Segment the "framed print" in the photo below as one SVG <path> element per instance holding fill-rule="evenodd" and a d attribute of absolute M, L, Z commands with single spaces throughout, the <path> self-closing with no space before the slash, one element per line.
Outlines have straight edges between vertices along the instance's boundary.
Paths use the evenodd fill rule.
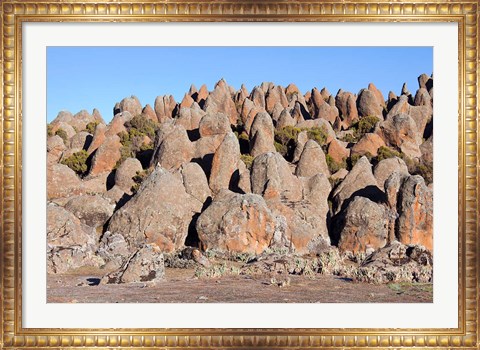
<path fill-rule="evenodd" d="M 2 319 L 1 348 L 63 347 L 251 348 L 478 348 L 478 164 L 477 159 L 478 1 L 373 2 L 273 1 L 166 1 L 162 2 L 28 1 L 1 1 L 3 93 L 1 105 Z"/>

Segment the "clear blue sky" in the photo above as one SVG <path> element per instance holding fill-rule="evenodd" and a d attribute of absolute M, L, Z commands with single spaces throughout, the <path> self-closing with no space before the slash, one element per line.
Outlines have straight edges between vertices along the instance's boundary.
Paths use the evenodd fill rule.
<path fill-rule="evenodd" d="M 325 86 L 334 96 L 339 88 L 355 93 L 372 82 L 381 90 L 386 98 L 390 89 L 399 95 L 403 83 L 407 82 L 410 91 L 414 93 L 418 89 L 417 77 L 422 73 L 433 74 L 433 49 L 429 47 L 47 47 L 47 121 L 53 120 L 60 110 L 69 110 L 74 114 L 84 108 L 91 113 L 96 107 L 107 122 L 111 120 L 115 103 L 130 95 L 138 96 L 143 107 L 148 103 L 153 106 L 156 95 L 172 94 L 178 102 L 193 83 L 198 88 L 205 83 L 210 91 L 219 79 L 223 78 L 237 90 L 243 82 L 249 90 L 266 80 L 284 86 L 294 82 L 303 93 L 315 87 L 320 89 Z"/>

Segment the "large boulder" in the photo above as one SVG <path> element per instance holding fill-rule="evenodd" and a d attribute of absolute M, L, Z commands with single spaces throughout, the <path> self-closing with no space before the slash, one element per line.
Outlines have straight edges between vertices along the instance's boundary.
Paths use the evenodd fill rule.
<path fill-rule="evenodd" d="M 176 103 L 174 97 L 170 95 L 166 95 L 164 96 L 157 96 L 155 100 L 154 106 L 154 110 L 156 114 L 159 123 L 162 123 L 169 119 L 173 118 L 173 112 L 176 107 Z"/>
<path fill-rule="evenodd" d="M 418 146 L 421 142 L 422 136 L 418 131 L 415 121 L 407 114 L 399 114 L 395 115 L 389 115 L 386 120 L 380 123 L 379 128 L 379 134 L 384 140 L 387 145 L 398 149 L 411 158 L 418 158 L 422 155 Z"/>
<path fill-rule="evenodd" d="M 343 129 L 347 129 L 358 120 L 358 111 L 356 105 L 356 99 L 355 95 L 349 92 L 346 92 L 342 90 L 339 90 L 335 98 L 335 104 L 339 111 L 340 116 L 342 120 Z"/>
<path fill-rule="evenodd" d="M 284 108 L 288 106 L 288 101 L 284 91 L 283 87 L 277 85 L 269 88 L 266 95 L 265 101 L 266 107 L 265 105 L 266 111 L 270 114 L 272 114 L 275 106 L 275 104 L 279 103 Z"/>
<path fill-rule="evenodd" d="M 333 206 L 333 213 L 337 214 L 348 205 L 348 202 L 356 196 L 360 196 L 368 198 L 376 202 L 383 200 L 384 194 L 379 188 L 376 180 L 372 172 L 372 167 L 366 156 L 360 158 L 352 169 L 341 183 L 335 189 L 332 194 Z"/>
<path fill-rule="evenodd" d="M 186 131 L 182 126 L 179 125 L 172 128 L 170 132 L 166 132 L 164 136 L 158 144 L 157 148 L 154 152 L 153 164 L 159 163 L 164 168 L 168 170 L 176 170 L 184 163 L 188 163 L 193 157 L 195 152 L 193 143 L 190 140 Z"/>
<path fill-rule="evenodd" d="M 265 112 L 262 112 L 257 114 L 252 124 L 250 132 L 250 154 L 255 157 L 263 153 L 275 151 L 274 140 L 274 128 L 272 120 L 269 114 Z"/>
<path fill-rule="evenodd" d="M 95 255 L 97 235 L 94 229 L 83 224 L 74 214 L 59 206 L 51 203 L 47 205 L 47 273 L 64 273 L 70 270 L 86 266 L 90 266 L 99 267 L 104 263 L 103 259 Z"/>
<path fill-rule="evenodd" d="M 158 122 L 158 120 L 156 114 L 154 110 L 149 103 L 142 109 L 142 114 L 141 112 L 142 117 L 143 117 L 154 122 Z"/>
<path fill-rule="evenodd" d="M 244 126 L 245 131 L 250 134 L 250 129 L 255 117 L 259 113 L 263 111 L 264 110 L 258 107 L 248 98 L 246 98 L 243 103 L 240 113 L 240 119 L 241 119 Z"/>
<path fill-rule="evenodd" d="M 62 198 L 68 197 L 79 194 L 84 193 L 84 190 L 82 182 L 72 169 L 65 165 L 61 164 L 53 164 L 47 168 L 47 199 Z"/>
<path fill-rule="evenodd" d="M 69 145 L 70 149 L 77 151 L 84 149 L 87 150 L 92 140 L 92 135 L 85 131 L 81 131 L 74 135 L 69 141 Z"/>
<path fill-rule="evenodd" d="M 107 125 L 103 124 L 98 124 L 94 131 L 93 138 L 91 142 L 88 147 L 87 152 L 89 156 L 91 154 L 99 148 L 101 144 L 103 144 L 106 138 Z"/>
<path fill-rule="evenodd" d="M 122 189 L 126 193 L 131 194 L 131 189 L 135 184 L 134 177 L 143 170 L 142 166 L 139 160 L 135 158 L 126 158 L 117 169 L 115 173 L 115 185 Z"/>
<path fill-rule="evenodd" d="M 211 136 L 218 135 L 224 135 L 231 131 L 230 122 L 226 114 L 220 113 L 208 113 L 202 117 L 199 123 L 199 132 L 201 137 Z"/>
<path fill-rule="evenodd" d="M 340 141 L 336 139 L 333 139 L 328 146 L 328 154 L 335 162 L 340 163 L 341 163 L 350 156 L 350 149 L 347 148 L 348 143 Z"/>
<path fill-rule="evenodd" d="M 194 204 L 195 202 L 194 208 L 196 212 L 200 212 L 208 199 L 212 195 L 211 191 L 209 187 L 207 178 L 203 170 L 199 164 L 195 163 L 186 163 L 179 169 L 186 192 L 192 197 Z"/>
<path fill-rule="evenodd" d="M 393 158 L 383 159 L 377 164 L 374 169 L 374 176 L 377 181 L 377 183 L 380 188 L 384 188 L 384 185 L 387 179 L 395 172 L 405 175 L 409 175 L 407 166 L 403 160 L 397 157 L 391 157 Z"/>
<path fill-rule="evenodd" d="M 357 196 L 351 201 L 341 215 L 340 220 L 335 223 L 338 231 L 338 248 L 343 251 L 360 252 L 364 252 L 368 250 L 381 248 L 386 245 L 388 234 L 388 215 L 385 207 L 366 198 Z"/>
<path fill-rule="evenodd" d="M 263 196 L 268 206 L 277 219 L 277 228 L 272 245 L 288 248 L 299 253 L 314 253 L 323 247 L 330 244 L 327 227 L 328 204 L 327 199 L 332 187 L 324 174 L 317 174 L 312 177 L 300 178 L 292 174 L 289 164 L 279 153 L 265 153 L 254 159 L 251 176 L 252 192 Z"/>
<path fill-rule="evenodd" d="M 198 129 L 200 124 L 201 119 L 205 116 L 205 112 L 204 112 L 195 101 L 191 108 L 180 108 L 179 115 L 175 123 L 177 125 L 182 125 L 187 131 Z"/>
<path fill-rule="evenodd" d="M 132 95 L 132 96 L 124 98 L 119 104 L 118 106 L 118 110 L 114 111 L 114 114 L 121 113 L 126 111 L 130 113 L 132 116 L 136 116 L 141 114 L 142 112 L 142 106 L 138 98 L 137 97 Z"/>
<path fill-rule="evenodd" d="M 149 177 L 143 182 L 135 195 L 121 208 L 115 212 L 109 223 L 108 230 L 113 233 L 119 233 L 124 237 L 129 246 L 130 252 L 134 251 L 144 243 L 156 243 L 164 252 L 170 252 L 183 247 L 188 233 L 188 227 L 194 213 L 194 209 L 190 196 L 186 191 L 181 179 L 161 167 L 157 166 Z"/>
<path fill-rule="evenodd" d="M 232 176 L 234 176 L 238 168 L 238 163 L 240 159 L 240 148 L 238 140 L 233 132 L 229 132 L 225 136 L 222 142 L 215 153 L 213 157 L 209 181 L 209 186 L 214 194 L 218 193 L 221 189 L 228 189 L 233 181 Z"/>
<path fill-rule="evenodd" d="M 296 175 L 299 176 L 308 177 L 313 176 L 319 173 L 326 175 L 327 177 L 331 175 L 327 165 L 325 155 L 323 151 L 317 142 L 312 140 L 308 140 L 304 147 L 296 168 Z"/>
<path fill-rule="evenodd" d="M 400 242 L 406 244 L 418 244 L 423 246 L 430 250 L 433 250 L 433 191 L 425 185 L 424 179 L 418 175 L 406 177 L 403 183 L 398 194 L 397 205 L 399 217 L 397 223 L 397 237 Z"/>
<path fill-rule="evenodd" d="M 116 270 L 105 275 L 101 280 L 101 284 L 113 284 L 128 283 L 149 282 L 151 285 L 164 279 L 165 275 L 164 257 L 162 251 L 155 243 L 142 245 L 138 250 L 131 254 L 129 258 L 125 260 L 121 267 Z"/>
<path fill-rule="evenodd" d="M 201 214 L 197 221 L 196 227 L 203 249 L 207 250 L 211 249 L 228 252 L 261 254 L 270 244 L 275 231 L 275 219 L 262 197 L 254 194 L 238 194 L 225 190 L 217 195 L 210 206 Z"/>
<path fill-rule="evenodd" d="M 71 212 L 83 223 L 91 227 L 102 227 L 113 214 L 115 207 L 109 200 L 99 195 L 90 195 L 86 194 L 73 197 L 66 204 L 64 208 Z"/>
<path fill-rule="evenodd" d="M 221 79 L 216 85 L 213 91 L 210 93 L 205 102 L 204 109 L 207 113 L 213 113 L 211 114 L 221 113 L 227 115 L 230 123 L 235 125 L 237 123 L 238 115 L 237 110 L 228 86 L 225 80 Z"/>
<path fill-rule="evenodd" d="M 47 139 L 47 164 L 50 165 L 54 164 L 59 162 L 59 161 L 62 156 L 63 152 L 67 149 L 63 140 L 60 136 L 56 135 L 52 136 Z"/>
<path fill-rule="evenodd" d="M 372 133 L 367 133 L 362 136 L 362 138 L 352 147 L 351 152 L 352 155 L 365 155 L 369 154 L 372 156 L 377 156 L 379 147 L 385 146 L 385 142 L 383 140 L 379 135 Z"/>
<path fill-rule="evenodd" d="M 120 139 L 116 134 L 107 138 L 104 143 L 102 143 L 93 156 L 92 163 L 89 175 L 94 176 L 103 173 L 112 171 L 117 163 L 121 158 L 121 152 L 122 144 L 120 143 Z"/>
<path fill-rule="evenodd" d="M 362 89 L 359 94 L 357 100 L 357 106 L 358 112 L 361 117 L 372 116 L 376 116 L 383 120 L 383 109 L 382 102 L 384 105 L 384 101 L 379 101 L 375 92 L 367 89 Z"/>

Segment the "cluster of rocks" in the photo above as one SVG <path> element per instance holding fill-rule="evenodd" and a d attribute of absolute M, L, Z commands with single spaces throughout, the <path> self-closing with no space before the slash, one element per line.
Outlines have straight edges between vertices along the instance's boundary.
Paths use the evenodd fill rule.
<path fill-rule="evenodd" d="M 142 106 L 136 96 L 129 97 L 116 104 L 112 121 L 106 124 L 98 111 L 77 113 L 61 112 L 48 126 L 47 157 L 47 209 L 48 273 L 61 273 L 84 266 L 108 266 L 111 272 L 103 278 L 106 283 L 115 283 L 156 280 L 164 276 L 162 253 L 178 252 L 188 246 L 223 252 L 260 254 L 267 249 L 284 248 L 298 255 L 317 255 L 333 246 L 341 251 L 373 253 L 396 242 L 432 251 L 433 223 L 432 184 L 422 176 L 413 174 L 405 159 L 431 168 L 433 160 L 433 78 L 423 74 L 418 78 L 419 88 L 413 96 L 404 84 L 400 97 L 390 91 L 387 100 L 373 84 L 355 94 L 341 90 L 334 96 L 325 89 L 313 89 L 303 95 L 293 83 L 285 87 L 265 82 L 249 91 L 243 86 L 237 91 L 221 79 L 210 92 L 205 85 L 198 89 L 193 85 L 180 103 L 171 96 L 157 96 L 154 106 Z M 279 152 L 276 134 L 289 129 L 298 131 L 298 136 L 290 142 L 293 152 L 289 155 Z M 132 133 L 132 123 L 139 118 L 155 128 L 154 136 L 139 129 Z M 373 117 L 376 122 L 366 132 L 358 133 L 359 123 Z M 325 141 L 321 145 L 309 135 L 309 130 L 319 130 L 325 134 Z M 86 157 L 82 172 L 75 168 L 79 153 Z M 376 158 L 382 150 L 391 150 L 391 157 Z M 332 171 L 331 163 L 341 165 Z"/>

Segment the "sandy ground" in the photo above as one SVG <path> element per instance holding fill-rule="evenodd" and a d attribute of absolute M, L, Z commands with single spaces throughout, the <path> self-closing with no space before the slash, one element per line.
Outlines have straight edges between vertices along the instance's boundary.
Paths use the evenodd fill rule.
<path fill-rule="evenodd" d="M 167 268 L 165 281 L 152 286 L 141 283 L 136 284 L 104 285 L 97 284 L 104 273 L 100 271 L 79 271 L 74 274 L 56 275 L 47 275 L 47 302 L 52 303 L 266 303 L 387 303 L 429 303 L 433 301 L 432 284 L 403 284 L 375 285 L 363 283 L 357 283 L 334 276 L 316 275 L 312 277 L 290 275 L 234 276 L 224 276 L 217 278 L 194 278 L 194 269 L 177 269 Z"/>

